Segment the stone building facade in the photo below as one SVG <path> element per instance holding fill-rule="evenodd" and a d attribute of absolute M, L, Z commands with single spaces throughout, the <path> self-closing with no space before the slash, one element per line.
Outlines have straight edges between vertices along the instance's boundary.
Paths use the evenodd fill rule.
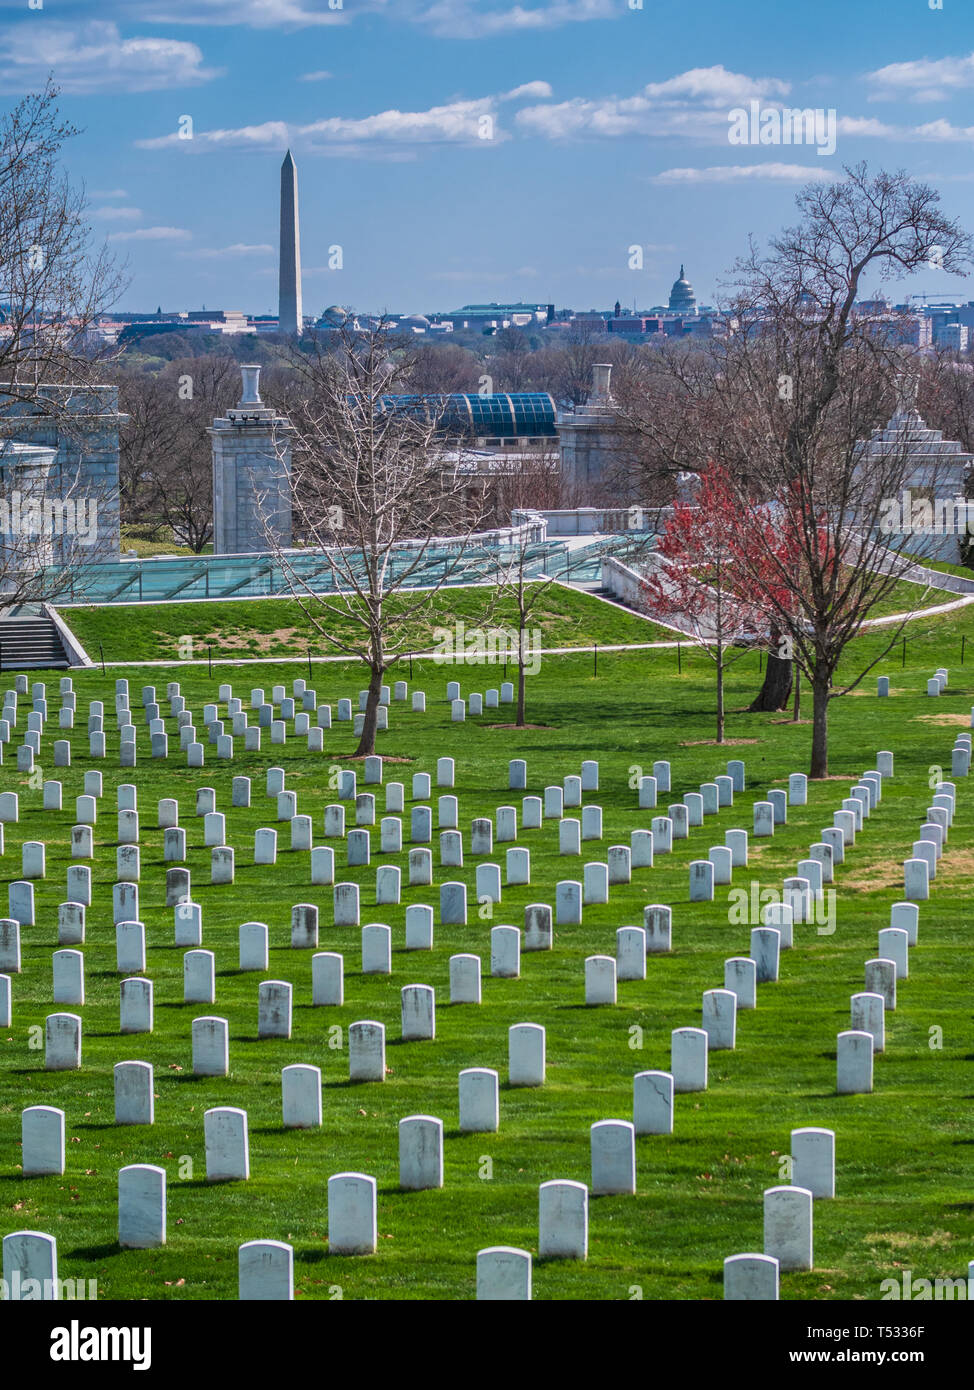
<path fill-rule="evenodd" d="M 0 435 L 2 439 L 53 450 L 44 490 L 45 514 L 52 523 L 44 563 L 59 564 L 99 563 L 119 560 L 120 521 L 119 504 L 119 428 L 127 417 L 119 415 L 117 387 L 100 385 L 46 384 L 30 388 L 30 399 L 22 399 L 17 388 L 0 386 Z M 5 469 L 3 487 L 14 490 L 12 473 Z"/>

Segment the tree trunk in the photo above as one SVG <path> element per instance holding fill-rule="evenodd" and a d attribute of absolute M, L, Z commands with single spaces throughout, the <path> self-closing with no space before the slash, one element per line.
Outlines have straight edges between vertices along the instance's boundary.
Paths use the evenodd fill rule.
<path fill-rule="evenodd" d="M 817 671 L 813 676 L 813 730 L 810 774 L 811 778 L 824 778 L 828 776 L 828 716 L 830 681 L 828 674 L 821 675 Z"/>
<path fill-rule="evenodd" d="M 380 662 L 370 666 L 370 677 L 363 729 L 354 756 L 370 756 L 374 754 L 378 711 L 381 695 L 381 689 L 383 681 L 384 669 Z"/>
<path fill-rule="evenodd" d="M 793 661 L 780 658 L 769 651 L 767 655 L 767 663 L 763 685 L 755 699 L 747 708 L 747 712 L 774 712 L 787 708 L 793 682 Z"/>
<path fill-rule="evenodd" d="M 798 723 L 800 719 L 801 697 L 801 668 L 796 664 L 794 672 L 794 698 L 792 722 Z"/>
<path fill-rule="evenodd" d="M 717 743 L 721 745 L 724 741 L 725 725 L 724 690 L 724 663 L 722 657 L 722 652 L 718 648 L 717 673 Z"/>
<path fill-rule="evenodd" d="M 528 639 L 525 625 L 527 616 L 524 590 L 523 567 L 519 576 L 518 596 L 518 681 L 516 727 L 525 727 L 525 668 L 527 656 L 526 645 Z"/>

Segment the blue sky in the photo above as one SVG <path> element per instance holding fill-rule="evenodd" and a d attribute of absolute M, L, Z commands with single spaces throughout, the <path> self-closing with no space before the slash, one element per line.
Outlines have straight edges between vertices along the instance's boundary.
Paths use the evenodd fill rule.
<path fill-rule="evenodd" d="M 939 188 L 945 209 L 974 230 L 974 26 L 968 0 L 814 0 L 786 6 L 779 0 L 695 0 L 455 0 L 297 0 L 42 0 L 0 0 L 0 102 L 41 86 L 49 69 L 62 87 L 61 110 L 84 131 L 65 149 L 66 168 L 89 192 L 92 226 L 127 263 L 131 284 L 117 308 L 229 307 L 276 313 L 279 161 L 290 144 L 299 170 L 305 312 L 340 303 L 360 309 L 420 312 L 512 298 L 584 307 L 664 301 L 682 260 L 701 300 L 709 302 L 750 233 L 762 241 L 792 218 L 794 193 L 806 180 L 840 178 L 843 163 L 905 169 Z M 812 107 L 836 112 L 836 150 L 823 156 L 814 144 L 732 145 L 728 112 L 759 108 Z M 932 270 L 896 289 L 974 298 L 974 283 Z M 332 246 L 342 247 L 342 269 L 328 268 Z M 629 268 L 633 245 L 642 247 L 643 269 Z M 191 117 L 193 139 L 178 138 L 183 117 Z"/>

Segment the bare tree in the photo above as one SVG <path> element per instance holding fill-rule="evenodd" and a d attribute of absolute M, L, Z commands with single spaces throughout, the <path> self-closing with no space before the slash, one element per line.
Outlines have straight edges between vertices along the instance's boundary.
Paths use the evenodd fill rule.
<path fill-rule="evenodd" d="M 164 373 L 116 369 L 115 378 L 118 384 L 120 408 L 126 417 L 120 429 L 120 453 L 119 464 L 121 517 L 123 524 L 148 523 L 160 528 L 163 522 L 157 510 L 153 476 L 160 460 L 173 457 L 178 447 L 181 424 L 178 413 L 174 408 L 174 389 Z"/>
<path fill-rule="evenodd" d="M 558 577 L 531 571 L 537 568 L 538 542 L 532 539 L 529 524 L 525 524 L 508 549 L 498 556 L 495 577 L 496 588 L 485 614 L 485 622 L 491 624 L 498 612 L 502 612 L 506 602 L 513 602 L 517 617 L 517 628 L 510 631 L 494 628 L 495 639 L 493 645 L 498 650 L 502 645 L 508 658 L 515 662 L 517 669 L 516 727 L 526 727 L 526 677 L 532 667 L 535 675 L 540 667 L 541 631 L 530 629 L 529 624 L 534 613 L 543 610 L 544 600 Z"/>
<path fill-rule="evenodd" d="M 208 430 L 214 418 L 234 403 L 239 381 L 239 368 L 230 354 L 208 355 L 174 360 L 155 373 L 122 370 L 117 373 L 121 402 L 128 419 L 120 434 L 122 497 L 125 520 L 154 523 L 159 532 L 170 530 L 174 541 L 200 554 L 213 537 L 212 452 Z"/>
<path fill-rule="evenodd" d="M 604 360 L 607 343 L 606 333 L 584 319 L 572 324 L 565 332 L 560 349 L 560 359 L 555 368 L 555 380 L 551 388 L 556 398 L 577 406 L 587 400 L 591 387 L 593 365 Z"/>
<path fill-rule="evenodd" d="M 419 341 L 411 356 L 408 389 L 420 393 L 451 393 L 474 392 L 479 391 L 484 370 L 483 360 L 468 349 L 450 342 Z"/>
<path fill-rule="evenodd" d="M 59 90 L 49 81 L 42 92 L 27 96 L 0 118 L 0 299 L 3 315 L 0 343 L 0 381 L 7 399 L 29 404 L 37 400 L 39 389 L 47 383 L 88 380 L 92 357 L 87 332 L 123 288 L 123 278 L 105 249 L 89 255 L 90 229 L 85 220 L 87 204 L 84 192 L 71 187 L 58 162 L 62 145 L 78 132 L 60 117 L 56 102 Z"/>
<path fill-rule="evenodd" d="M 81 457 L 89 416 L 103 407 L 89 391 L 93 356 L 90 329 L 124 284 L 106 249 L 89 255 L 90 230 L 85 221 L 86 200 L 82 191 L 72 188 L 58 164 L 62 145 L 77 132 L 58 115 L 56 89 L 49 80 L 42 92 L 27 96 L 0 118 L 0 443 L 3 449 L 3 480 L 14 488 L 3 497 L 0 524 L 0 590 L 7 605 L 59 593 L 74 565 L 98 559 L 105 540 L 97 525 L 98 506 L 114 509 L 117 498 L 83 483 L 69 460 L 31 450 L 23 437 L 30 439 L 40 418 L 42 433 L 53 427 L 59 437 L 68 436 L 69 452 Z"/>
<path fill-rule="evenodd" d="M 517 449 L 498 455 L 492 465 L 489 477 L 488 494 L 494 525 L 509 525 L 514 510 L 523 509 L 553 510 L 574 504 L 565 500 L 568 495 L 561 473 L 558 443 L 556 437 L 532 443 L 519 443 Z"/>
<path fill-rule="evenodd" d="M 903 399 L 903 347 L 913 329 L 908 315 L 864 313 L 856 304 L 865 278 L 894 279 L 934 261 L 947 272 L 967 273 L 972 243 L 960 226 L 940 212 L 938 193 L 904 173 L 871 175 L 859 164 L 835 184 L 807 186 L 796 199 L 801 221 L 772 240 L 766 255 L 754 248 L 735 267 L 724 313 L 729 332 L 703 349 L 675 346 L 648 360 L 653 388 L 638 416 L 657 473 L 678 467 L 700 472 L 710 458 L 723 464 L 737 489 L 742 509 L 752 507 L 751 550 L 740 561 L 752 570 L 749 592 L 763 583 L 769 659 L 764 686 L 751 709 L 781 709 L 792 687 L 793 658 L 810 680 L 813 701 L 812 776 L 828 775 L 828 702 L 858 684 L 879 656 L 839 691 L 831 687 L 843 651 L 898 581 L 883 525 L 886 501 L 900 493 L 912 467 L 908 428 L 864 445 Z"/>
<path fill-rule="evenodd" d="M 813 706 L 811 776 L 828 775 L 828 712 L 830 700 L 855 688 L 880 657 L 836 690 L 832 685 L 841 657 L 870 614 L 892 590 L 898 578 L 883 523 L 889 501 L 900 494 L 912 468 L 909 431 L 894 432 L 867 450 L 863 441 L 888 418 L 892 404 L 908 410 L 912 394 L 904 389 L 903 334 L 909 325 L 889 316 L 878 321 L 855 310 L 863 275 L 901 276 L 928 264 L 933 254 L 946 271 L 965 274 L 973 253 L 970 238 L 940 211 L 937 191 L 900 173 L 871 175 L 859 164 L 840 183 L 808 186 L 796 199 L 803 220 L 774 239 L 766 256 L 753 249 L 737 266 L 734 312 L 742 326 L 722 351 L 717 393 L 734 407 L 719 413 L 733 431 L 735 415 L 743 424 L 749 452 L 746 470 L 735 475 L 740 495 L 769 508 L 776 525 L 751 533 L 757 538 L 749 576 L 764 592 L 768 621 L 784 635 L 783 659 L 795 658 L 811 683 Z M 778 547 L 783 527 L 797 555 L 784 563 Z"/>
<path fill-rule="evenodd" d="M 530 336 L 525 329 L 512 326 L 499 331 L 493 340 L 498 350 L 487 359 L 486 366 L 493 383 L 492 390 L 521 392 L 529 388 L 532 352 Z"/>
<path fill-rule="evenodd" d="M 369 674 L 368 695 L 356 757 L 373 754 L 382 684 L 386 674 L 425 630 L 426 620 L 444 586 L 461 570 L 483 507 L 483 488 L 463 471 L 462 456 L 443 439 L 436 405 L 413 398 L 411 409 L 400 408 L 392 398 L 409 379 L 409 354 L 392 355 L 384 321 L 358 331 L 347 322 L 304 361 L 313 389 L 293 416 L 292 510 L 295 528 L 319 556 L 331 586 L 325 593 L 291 552 L 275 547 L 290 589 L 314 627 L 332 646 L 364 664 Z"/>

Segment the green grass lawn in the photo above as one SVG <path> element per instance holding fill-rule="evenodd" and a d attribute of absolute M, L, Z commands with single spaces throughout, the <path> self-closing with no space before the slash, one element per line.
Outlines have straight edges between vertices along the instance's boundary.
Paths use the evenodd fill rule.
<path fill-rule="evenodd" d="M 942 590 L 900 579 L 894 586 L 891 591 L 870 609 L 869 618 L 917 612 L 949 602 L 961 596 Z"/>
<path fill-rule="evenodd" d="M 123 554 L 129 551 L 135 551 L 139 558 L 147 558 L 162 555 L 177 555 L 192 558 L 196 553 L 187 545 L 179 544 L 174 540 L 171 528 L 150 528 L 123 525 L 121 529 L 121 550 Z M 212 543 L 208 542 L 203 548 L 203 554 L 212 554 Z"/>
<path fill-rule="evenodd" d="M 195 711 L 228 680 L 247 703 L 252 685 L 290 684 L 299 670 L 287 665 L 205 675 L 205 668 L 73 672 L 79 708 L 70 770 L 51 767 L 51 724 L 43 737 L 43 775 L 64 782 L 64 811 L 43 813 L 41 788 L 19 773 L 8 745 L 1 784 L 20 793 L 20 822 L 5 826 L 4 874 L 18 879 L 24 840 L 47 843 L 47 878 L 36 883 L 37 925 L 24 929 L 23 973 L 13 977 L 13 1026 L 0 1032 L 0 1234 L 25 1227 L 57 1235 L 60 1277 L 98 1278 L 101 1299 L 235 1299 L 238 1244 L 259 1237 L 293 1244 L 298 1298 L 470 1299 L 477 1250 L 497 1243 L 537 1250 L 538 1183 L 557 1177 L 589 1182 L 589 1127 L 600 1118 L 632 1119 L 632 1075 L 670 1067 L 670 1030 L 700 1024 L 702 990 L 723 986 L 723 960 L 749 952 L 750 926 L 730 920 L 727 887 L 709 905 L 688 903 L 688 866 L 733 827 L 752 828 L 752 802 L 808 764 L 810 724 L 741 712 L 759 683 L 757 656 L 740 660 L 728 674 L 728 747 L 713 745 L 713 667 L 703 655 L 662 651 L 600 656 L 549 657 L 529 683 L 529 730 L 508 728 L 509 707 L 451 725 L 444 686 L 455 674 L 465 693 L 499 683 L 500 673 L 415 662 L 412 687 L 428 692 L 425 716 L 396 703 L 380 743 L 386 780 L 406 783 L 403 854 L 381 856 L 375 827 L 370 868 L 347 869 L 343 844 L 335 840 L 337 879 L 361 884 L 363 922 L 386 921 L 394 934 L 391 976 L 362 976 L 359 930 L 332 925 L 331 889 L 310 886 L 309 855 L 292 851 L 283 825 L 274 870 L 252 865 L 254 830 L 277 822 L 264 788 L 266 768 L 281 765 L 323 844 L 323 807 L 336 799 L 337 768 L 356 766 L 348 724 L 325 733 L 325 755 L 308 755 L 303 738 L 220 763 L 189 771 L 169 719 L 171 759 L 118 768 L 113 680 L 128 674 L 136 710 L 142 684 L 178 680 Z M 780 1182 L 792 1127 L 821 1124 L 837 1131 L 837 1198 L 815 1203 L 815 1270 L 781 1277 L 783 1299 L 880 1299 L 880 1281 L 910 1268 L 914 1278 L 963 1275 L 974 1250 L 970 901 L 974 872 L 970 786 L 959 782 L 957 815 L 921 923 L 870 1095 L 835 1095 L 835 1044 L 902 886 L 902 868 L 954 739 L 974 703 L 974 670 L 960 664 L 960 639 L 974 634 L 971 612 L 911 623 L 904 666 L 901 646 L 878 663 L 855 695 L 833 702 L 831 780 L 815 783 L 771 841 L 751 842 L 751 867 L 735 871 L 734 887 L 780 886 L 880 748 L 895 752 L 895 775 L 837 875 L 837 928 L 832 936 L 799 926 L 777 983 L 759 986 L 757 1010 L 739 1015 L 736 1051 L 711 1053 L 709 1090 L 676 1098 L 674 1135 L 637 1138 L 637 1195 L 592 1199 L 588 1262 L 535 1261 L 535 1299 L 721 1299 L 723 1258 L 762 1247 L 762 1190 Z M 730 757 L 746 760 L 747 792 L 598 906 L 585 906 L 583 926 L 557 928 L 553 952 L 523 955 L 519 980 L 490 977 L 490 927 L 522 923 L 526 903 L 555 901 L 555 885 L 650 823 L 632 785 L 658 758 L 671 760 L 674 784 L 662 807 L 721 772 Z M 531 853 L 531 887 L 506 888 L 491 917 L 477 907 L 469 821 L 521 798 L 508 790 L 508 759 L 526 757 L 530 795 L 599 758 L 604 839 L 583 844 L 582 858 L 559 856 L 556 823 L 518 834 Z M 51 960 L 82 773 L 95 764 L 104 771 L 86 944 L 83 1069 L 47 1074 L 38 1041 L 51 1005 Z M 117 786 L 135 781 L 141 817 L 141 910 L 155 995 L 155 1033 L 121 1038 L 111 896 L 115 873 Z M 174 945 L 155 804 L 163 796 L 178 797 L 205 946 L 216 954 L 216 1003 L 182 1003 L 182 950 Z M 404 887 L 399 907 L 375 907 L 376 864 L 408 862 L 411 775 L 433 772 L 434 876 L 465 881 L 472 904 L 467 927 L 439 925 L 438 889 Z M 620 984 L 616 1007 L 584 1006 L 584 958 L 615 952 L 615 932 L 657 901 L 673 905 L 673 954 L 649 959 L 646 981 Z M 168 1171 L 168 1245 L 155 1251 L 120 1251 L 116 1239 L 117 1169 L 143 1161 Z M 354 1259 L 328 1254 L 326 1179 L 345 1169 L 373 1174 L 378 1184 L 378 1254 Z M 397 1121 L 417 1112 L 441 1117 L 446 1135 L 444 1189 L 409 1194 L 398 1190 Z M 207 1186 L 202 1113 L 213 1105 L 242 1105 L 249 1113 L 251 1180 Z M 20 1177 L 20 1111 L 27 1103 L 61 1106 L 67 1115 L 67 1169 L 64 1177 Z M 290 949 L 290 906 L 302 901 L 321 907 L 320 948 L 345 954 L 344 1006 L 311 1007 L 311 952 Z M 498 1134 L 458 1134 L 457 1074 L 467 1066 L 495 1067 L 502 1078 Z M 296 1061 L 322 1068 L 325 1122 L 318 1132 L 282 1129 L 280 1068 Z M 152 1128 L 114 1126 L 112 1065 L 133 1058 L 154 1064 L 157 1120 Z M 435 759 L 452 755 L 467 859 L 462 870 L 439 870 Z M 507 1087 L 507 1028 L 525 1020 L 547 1028 L 547 1084 L 534 1091 Z M 236 850 L 236 884 L 212 887 L 194 790 L 212 785 Z M 360 1018 L 386 1024 L 388 1076 L 385 1084 L 349 1085 L 346 1027 Z M 190 1021 L 209 1012 L 230 1020 L 230 1076 L 207 1080 L 191 1074 Z M 291 1041 L 256 1040 L 259 979 L 291 980 L 295 1007 Z M 436 987 L 436 1042 L 400 1042 L 400 988 L 415 981 Z M 472 951 L 483 959 L 483 1004 L 449 1005 L 449 956 Z M 237 971 L 238 927 L 250 919 L 268 923 L 272 949 L 266 977 Z M 154 632 L 117 623 L 117 610 L 101 610 L 107 657 L 142 655 Z M 404 908 L 420 901 L 437 909 L 433 952 L 404 951 Z M 334 664 L 314 671 L 320 700 L 356 697 L 362 673 Z M 96 764 L 87 756 L 88 700 L 106 700 L 109 757 Z M 231 809 L 231 777 L 253 777 L 252 807 Z M 941 663 L 952 671 L 947 695 L 928 700 L 925 679 Z M 877 631 L 856 644 L 860 663 L 880 655 L 885 638 Z M 600 641 L 616 640 L 622 618 L 601 607 Z M 201 631 L 203 606 L 186 606 L 184 630 Z M 891 676 L 892 699 L 875 699 L 875 675 Z M 46 675 L 55 724 L 59 672 Z"/>
<path fill-rule="evenodd" d="M 927 568 L 946 573 L 953 574 L 968 579 L 974 578 L 974 571 L 969 567 L 925 556 L 921 554 L 913 554 L 906 551 L 901 551 L 904 558 L 912 560 Z"/>
<path fill-rule="evenodd" d="M 205 657 L 208 645 L 214 658 L 242 658 L 304 656 L 310 646 L 314 655 L 332 654 L 337 650 L 325 641 L 295 599 L 264 599 L 247 601 L 69 607 L 60 612 L 94 660 L 102 647 L 106 661 L 176 661 L 186 650 L 185 639 L 190 637 L 197 657 Z M 674 639 L 674 633 L 620 607 L 565 585 L 555 583 L 546 590 L 529 618 L 528 629 L 540 631 L 543 647 L 635 643 Z M 436 641 L 434 629 L 463 622 L 468 630 L 485 625 L 517 628 L 516 610 L 510 601 L 502 603 L 488 620 L 484 611 L 495 591 L 490 587 L 459 587 L 442 590 L 425 615 L 410 622 L 407 649 L 430 650 Z M 362 629 L 351 620 L 339 618 L 331 631 L 358 639 Z M 399 612 L 402 606 L 393 599 L 388 607 Z"/>

